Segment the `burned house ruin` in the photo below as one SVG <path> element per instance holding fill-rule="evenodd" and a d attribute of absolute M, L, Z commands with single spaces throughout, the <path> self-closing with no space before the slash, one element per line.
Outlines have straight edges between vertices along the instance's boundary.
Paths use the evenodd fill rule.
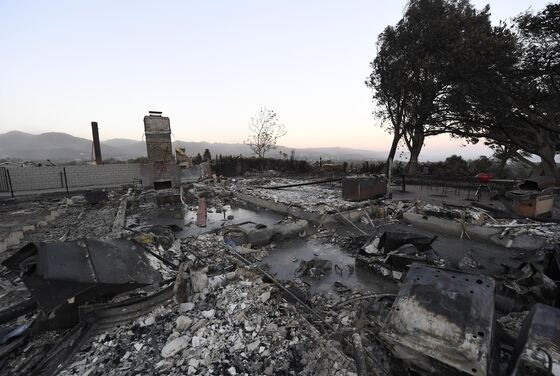
<path fill-rule="evenodd" d="M 440 188 L 411 182 L 389 181 L 385 176 L 317 176 L 285 177 L 262 174 L 232 178 L 200 173 L 196 179 L 185 180 L 177 163 L 172 154 L 169 118 L 152 111 L 144 120 L 149 164 L 142 166 L 142 182 L 102 189 L 96 188 L 36 198 L 7 199 L 3 207 L 3 233 L 0 323 L 0 366 L 5 374 L 78 375 L 95 373 L 226 374 L 425 375 L 557 375 L 560 362 L 558 336 L 560 256 L 557 246 L 560 230 L 554 209 L 550 218 L 520 216 L 514 204 L 507 207 L 495 199 L 473 196 L 477 182 L 440 195 Z M 524 182 L 514 189 L 539 188 Z"/>
<path fill-rule="evenodd" d="M 560 376 L 560 1 L 541 3 L 495 1 L 487 5 L 469 0 L 402 1 L 295 4 L 260 2 L 135 3 L 102 8 L 97 2 L 32 4 L 12 0 L 1 7 L 3 61 L 0 124 L 14 128 L 0 132 L 0 376 L 38 376 L 223 376 Z M 151 101 L 169 110 L 144 112 Z"/>

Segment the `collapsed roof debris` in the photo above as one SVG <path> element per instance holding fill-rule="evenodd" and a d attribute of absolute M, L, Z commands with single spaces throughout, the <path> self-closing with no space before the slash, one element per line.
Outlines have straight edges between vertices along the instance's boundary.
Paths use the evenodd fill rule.
<path fill-rule="evenodd" d="M 57 321 L 55 325 L 67 327 L 78 323 L 77 307 L 85 301 L 94 300 L 99 297 L 105 297 L 156 283 L 161 279 L 158 273 L 150 267 L 148 259 L 131 241 L 120 239 L 109 241 L 101 241 L 93 239 L 84 239 L 80 241 L 48 243 L 29 243 L 12 256 L 3 262 L 4 266 L 20 277 L 43 313 L 49 316 L 49 322 Z"/>
<path fill-rule="evenodd" d="M 421 262 L 434 265 L 444 266 L 444 262 L 431 246 L 438 236 L 430 237 L 412 233 L 406 232 L 389 231 L 384 233 L 378 238 L 376 238 L 364 246 L 356 257 L 356 264 L 365 266 L 384 276 L 400 280 L 405 272 L 409 269 L 410 265 L 415 262 Z"/>
<path fill-rule="evenodd" d="M 501 209 L 446 202 L 382 197 L 357 201 L 343 200 L 341 177 L 310 181 L 291 178 L 235 178 L 213 177 L 166 190 L 143 190 L 133 187 L 22 202 L 1 208 L 5 212 L 63 213 L 21 235 L 19 244 L 0 254 L 4 266 L 0 275 L 0 364 L 3 374 L 60 375 L 214 374 L 235 375 L 298 375 L 422 375 L 439 374 L 498 375 L 521 374 L 529 368 L 533 374 L 557 374 L 559 358 L 554 336 L 543 335 L 543 324 L 558 328 L 560 257 L 556 248 L 559 226 L 553 219 L 528 219 Z"/>
<path fill-rule="evenodd" d="M 334 182 L 319 186 L 315 185 L 299 186 L 283 189 L 282 190 L 276 189 L 273 190 L 260 187 L 265 184 L 272 185 L 286 185 L 302 183 L 298 180 L 279 178 L 274 179 L 244 180 L 237 181 L 233 186 L 236 191 L 287 205 L 300 207 L 308 211 L 323 214 L 327 212 L 332 212 L 336 210 L 345 210 L 355 208 L 363 205 L 359 203 L 354 203 L 343 199 L 340 192 L 341 188 L 340 183 Z"/>

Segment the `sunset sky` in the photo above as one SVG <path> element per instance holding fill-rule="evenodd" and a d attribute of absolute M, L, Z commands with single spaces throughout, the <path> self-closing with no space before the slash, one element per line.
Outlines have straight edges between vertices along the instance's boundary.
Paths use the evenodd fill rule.
<path fill-rule="evenodd" d="M 219 142 L 242 142 L 247 136 L 248 121 L 262 105 L 275 110 L 289 133 L 279 143 L 291 147 L 341 146 L 382 151 L 389 149 L 390 135 L 383 131 L 372 114 L 373 106 L 370 90 L 363 84 L 370 71 L 369 62 L 374 58 L 377 35 L 389 24 L 394 24 L 402 17 L 406 1 L 143 1 L 5 1 L 0 2 L 0 133 L 17 130 L 33 133 L 57 131 L 90 138 L 90 121 L 99 122 L 101 138 L 142 138 L 142 118 L 150 110 L 158 110 L 170 117 L 174 138 L 183 140 Z M 490 1 L 471 1 L 479 8 L 490 3 L 493 23 L 508 19 L 528 9 L 540 10 L 547 1 L 494 0 Z M 427 142 L 431 152 L 448 150 L 477 155 L 485 150 L 481 147 L 461 150 L 445 136 Z"/>

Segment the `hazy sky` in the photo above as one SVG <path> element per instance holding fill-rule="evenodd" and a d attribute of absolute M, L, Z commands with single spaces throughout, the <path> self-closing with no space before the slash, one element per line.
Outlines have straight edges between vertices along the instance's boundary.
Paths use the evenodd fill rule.
<path fill-rule="evenodd" d="M 221 142 L 240 142 L 247 137 L 248 120 L 262 105 L 275 110 L 289 132 L 279 143 L 293 147 L 337 146 L 381 150 L 389 149 L 390 136 L 379 128 L 378 122 L 371 114 L 373 107 L 370 90 L 363 83 L 369 73 L 369 62 L 375 57 L 375 43 L 378 35 L 386 25 L 396 23 L 402 16 L 406 1 L 325 1 L 243 1 L 49 1 L 1 0 L 0 6 L 0 134 L 15 129 L 32 133 L 59 131 L 91 138 L 90 121 L 99 121 L 101 138 L 142 138 L 142 118 L 150 110 L 158 110 L 170 117 L 174 138 L 183 140 Z M 490 3 L 493 22 L 511 17 L 531 7 L 535 10 L 543 8 L 548 1 L 495 0 L 489 1 L 472 1 L 478 8 Z M 429 147 L 456 151 L 458 143 L 450 143 L 446 136 L 428 142 Z M 482 149 L 471 150 L 475 155 Z"/>

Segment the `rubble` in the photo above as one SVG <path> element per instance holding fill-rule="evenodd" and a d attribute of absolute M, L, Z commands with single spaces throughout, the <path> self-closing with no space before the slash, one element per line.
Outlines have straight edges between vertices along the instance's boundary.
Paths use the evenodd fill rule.
<path fill-rule="evenodd" d="M 512 345 L 514 344 L 520 333 L 523 322 L 529 311 L 522 311 L 520 312 L 511 312 L 506 315 L 500 317 L 496 320 L 498 328 L 501 332 L 500 335 L 504 337 L 504 342 L 508 343 Z"/>
<path fill-rule="evenodd" d="M 432 230 L 445 233 L 462 238 L 466 237 L 490 242 L 504 246 L 508 248 L 537 249 L 541 248 L 548 244 L 554 244 L 560 240 L 560 224 L 553 222 L 549 223 L 536 221 L 528 218 L 522 219 L 495 219 L 485 210 L 475 207 L 437 206 L 439 205 L 417 203 L 413 209 L 403 213 L 404 220 L 420 228 Z"/>
<path fill-rule="evenodd" d="M 342 199 L 340 192 L 341 189 L 340 182 L 330 187 L 323 185 L 322 186 L 310 185 L 288 188 L 280 190 L 271 190 L 256 188 L 266 184 L 271 185 L 286 185 L 303 183 L 299 180 L 280 178 L 273 178 L 266 181 L 260 179 L 254 180 L 245 179 L 232 184 L 231 189 L 235 192 L 239 192 L 244 193 L 275 202 L 302 208 L 309 212 L 315 212 L 321 214 L 335 211 L 335 208 L 341 211 L 360 207 L 364 204 L 355 203 Z"/>
<path fill-rule="evenodd" d="M 300 265 L 296 271 L 301 276 L 308 276 L 314 278 L 321 278 L 328 271 L 332 269 L 332 262 L 328 260 L 320 259 L 313 259 L 308 261 L 301 261 Z"/>
<path fill-rule="evenodd" d="M 301 185 L 310 180 L 283 177 L 228 179 L 213 177 L 163 192 L 130 188 L 97 192 L 19 206 L 17 210 L 36 212 L 65 211 L 45 224 L 23 234 L 25 252 L 33 248 L 55 258 L 62 248 L 68 250 L 56 264 L 66 265 L 91 245 L 127 245 L 103 257 L 100 265 L 93 254 L 79 260 L 83 268 L 73 268 L 72 278 L 52 278 L 54 269 L 41 266 L 45 259 L 17 252 L 16 246 L 0 256 L 11 268 L 0 270 L 0 364 L 3 374 L 118 375 L 156 374 L 175 375 L 297 375 L 411 375 L 448 374 L 507 375 L 525 363 L 537 371 L 557 363 L 558 356 L 530 339 L 541 311 L 554 310 L 558 306 L 559 252 L 555 247 L 560 231 L 557 222 L 540 222 L 463 204 L 386 198 L 360 202 L 344 201 L 338 177 L 320 184 Z M 243 203 L 237 193 L 283 205 L 269 209 L 233 209 Z M 96 284 L 107 285 L 107 279 L 131 282 L 121 290 L 95 295 Z M 66 318 L 67 330 L 62 330 L 51 324 L 54 318 Z M 85 290 L 66 290 L 69 282 L 77 289 L 84 281 L 93 284 Z M 39 288 L 29 283 L 28 276 L 35 275 L 43 279 Z M 51 280 L 64 281 L 56 293 Z M 197 219 L 206 219 L 206 227 L 195 226 Z M 297 185 L 280 189 L 267 189 L 280 185 Z M 164 197 L 179 196 L 179 200 L 160 200 Z M 75 309 L 70 317 L 62 307 Z"/>
<path fill-rule="evenodd" d="M 559 291 L 556 283 L 534 265 L 527 263 L 521 263 L 517 269 L 510 272 L 509 278 L 504 281 L 502 285 L 503 293 L 513 299 L 520 302 L 527 309 L 538 302 L 556 305 L 558 302 L 558 295 Z"/>
<path fill-rule="evenodd" d="M 172 303 L 159 309 L 155 325 L 146 328 L 136 324 L 129 324 L 93 341 L 89 351 L 82 351 L 75 357 L 86 361 L 72 364 L 61 375 L 86 374 L 118 374 L 126 370 L 148 373 L 155 372 L 173 375 L 190 374 L 221 374 L 234 371 L 238 374 L 265 374 L 292 373 L 341 375 L 352 374 L 352 361 L 337 350 L 288 304 L 283 302 L 279 294 L 271 292 L 270 287 L 257 276 L 247 272 L 240 272 L 238 277 L 227 284 L 198 297 L 183 315 L 179 315 L 180 306 Z M 119 359 L 106 349 L 117 348 L 128 355 Z M 264 294 L 270 295 L 265 306 L 260 304 Z M 146 357 L 154 357 L 154 362 L 145 362 Z"/>
<path fill-rule="evenodd" d="M 438 237 L 429 237 L 408 232 L 385 232 L 379 237 L 374 238 L 363 246 L 356 257 L 356 265 L 361 265 L 369 268 L 382 275 L 382 276 L 400 280 L 413 262 L 422 262 L 427 264 L 444 266 L 444 261 L 433 249 L 431 245 Z"/>

